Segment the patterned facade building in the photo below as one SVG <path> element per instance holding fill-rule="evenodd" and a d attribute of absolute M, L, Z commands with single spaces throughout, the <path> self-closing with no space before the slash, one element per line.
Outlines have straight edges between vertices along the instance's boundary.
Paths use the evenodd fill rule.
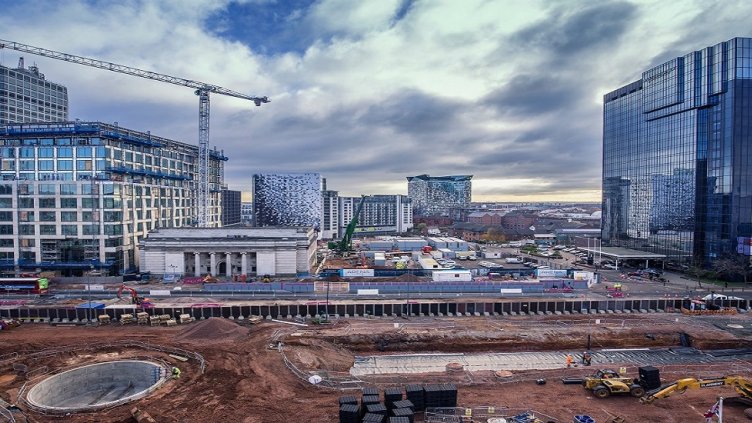
<path fill-rule="evenodd" d="M 0 65 L 0 126 L 11 123 L 52 122 L 68 120 L 68 96 L 67 87 L 47 81 L 35 65 L 25 69 L 22 58 L 19 62 L 18 68 L 12 69 Z"/>
<path fill-rule="evenodd" d="M 467 207 L 471 200 L 471 183 L 472 175 L 462 175 L 433 177 L 425 175 L 407 177 L 408 183 L 408 197 L 412 200 L 413 212 L 416 216 L 450 216 L 452 210 Z"/>
<path fill-rule="evenodd" d="M 192 145 L 98 122 L 58 123 L 13 124 L 0 127 L 0 255 L 0 268 L 21 270 L 28 269 L 58 270 L 65 275 L 77 275 L 94 268 L 114 275 L 139 266 L 139 243 L 151 229 L 193 226 L 195 222 L 198 148 Z M 220 226 L 222 170 L 225 157 L 214 151 L 210 155 L 210 194 L 209 225 L 214 227 Z"/>
<path fill-rule="evenodd" d="M 267 174 L 254 174 L 252 178 L 254 225 L 258 227 L 270 226 L 295 227 L 313 227 L 317 230 L 321 229 L 322 209 L 322 183 L 320 173 L 293 173 L 275 174 L 269 173 Z"/>
<path fill-rule="evenodd" d="M 734 253 L 752 237 L 752 128 L 749 124 L 752 119 L 752 38 L 736 38 L 676 58 L 644 71 L 641 79 L 604 95 L 602 240 L 606 244 L 665 254 L 675 261 L 707 265 L 717 258 Z"/>

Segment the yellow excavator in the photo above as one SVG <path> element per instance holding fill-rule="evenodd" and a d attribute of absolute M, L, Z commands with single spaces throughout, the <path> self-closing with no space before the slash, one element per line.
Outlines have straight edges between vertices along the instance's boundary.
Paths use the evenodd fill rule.
<path fill-rule="evenodd" d="M 752 380 L 741 376 L 723 376 L 723 377 L 708 379 L 684 378 L 651 391 L 639 401 L 644 404 L 650 404 L 656 399 L 666 398 L 676 393 L 683 393 L 688 389 L 692 389 L 707 388 L 723 386 L 732 386 L 740 396 L 734 397 L 724 398 L 724 404 L 739 403 L 752 407 Z M 752 408 L 748 408 L 744 412 L 747 417 L 752 417 Z"/>

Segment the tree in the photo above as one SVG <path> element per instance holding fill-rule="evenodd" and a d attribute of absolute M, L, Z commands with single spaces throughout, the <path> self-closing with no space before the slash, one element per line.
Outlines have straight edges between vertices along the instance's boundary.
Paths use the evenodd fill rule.
<path fill-rule="evenodd" d="M 750 267 L 750 257 L 741 254 L 731 253 L 727 253 L 715 260 L 712 267 L 722 278 L 726 279 L 735 280 L 742 279 L 746 285 L 748 280 L 752 271 Z"/>
<path fill-rule="evenodd" d="M 421 234 L 426 234 L 427 230 L 427 224 L 425 223 L 419 223 L 416 227 L 417 231 Z"/>

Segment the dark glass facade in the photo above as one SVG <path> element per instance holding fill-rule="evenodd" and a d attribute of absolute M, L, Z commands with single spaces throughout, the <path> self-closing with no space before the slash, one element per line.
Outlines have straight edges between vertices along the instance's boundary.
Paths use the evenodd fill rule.
<path fill-rule="evenodd" d="M 752 150 L 752 38 L 736 38 L 683 56 L 642 72 L 642 79 L 604 95 L 602 237 L 605 245 L 618 246 L 664 254 L 676 262 L 708 264 L 718 257 L 743 251 L 752 232 Z"/>
<path fill-rule="evenodd" d="M 226 190 L 222 190 L 222 225 L 225 226 L 236 225 L 241 223 L 241 191 Z"/>

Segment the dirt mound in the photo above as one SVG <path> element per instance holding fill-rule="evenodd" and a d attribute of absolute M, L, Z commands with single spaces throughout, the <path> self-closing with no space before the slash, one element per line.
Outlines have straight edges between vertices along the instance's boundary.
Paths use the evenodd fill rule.
<path fill-rule="evenodd" d="M 207 341 L 220 342 L 235 341 L 248 336 L 249 330 L 240 326 L 234 322 L 221 318 L 213 317 L 208 319 L 191 325 L 176 336 L 176 339 L 182 341 L 198 341 L 203 342 Z"/>

